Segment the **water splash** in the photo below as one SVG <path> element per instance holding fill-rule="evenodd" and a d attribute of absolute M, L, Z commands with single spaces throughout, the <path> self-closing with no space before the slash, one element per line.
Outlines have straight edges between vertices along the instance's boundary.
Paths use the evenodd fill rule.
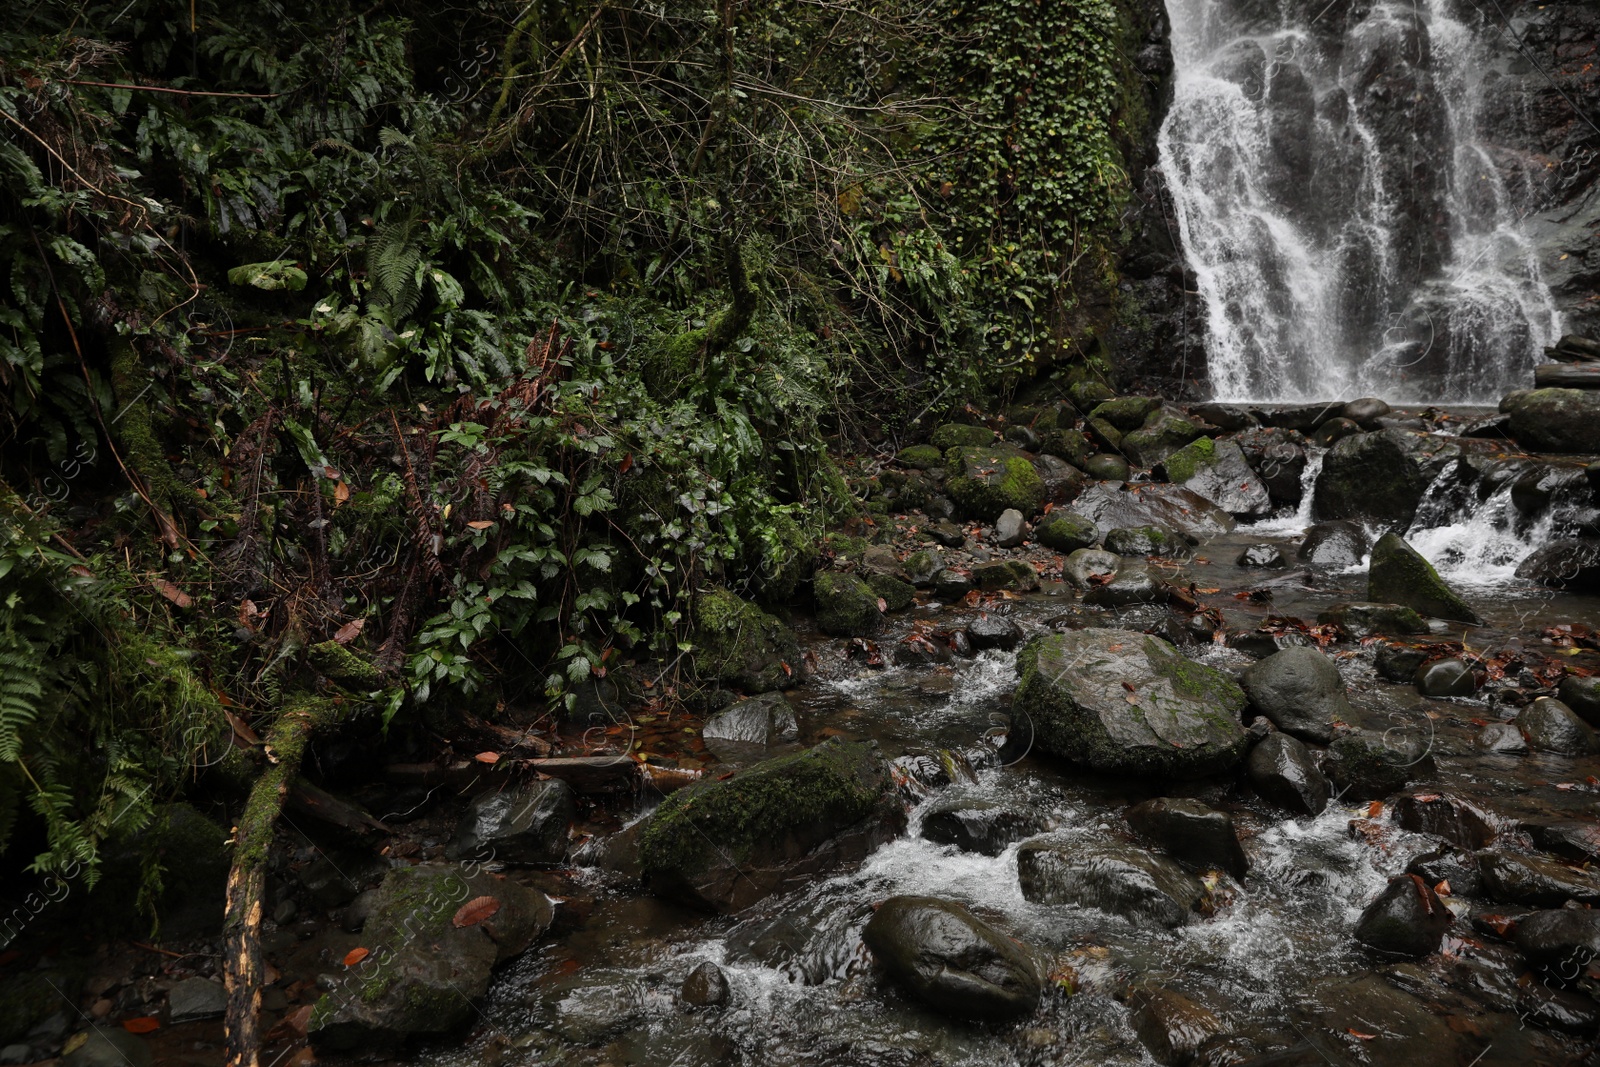
<path fill-rule="evenodd" d="M 1294 402 L 1377 394 L 1399 402 L 1489 402 L 1527 378 L 1541 348 L 1553 342 L 1563 325 L 1516 207 L 1536 178 L 1481 139 L 1480 122 L 1500 57 L 1491 48 L 1495 30 L 1460 0 L 1357 4 L 1344 0 L 1285 0 L 1271 7 L 1241 0 L 1168 0 L 1176 71 L 1173 103 L 1160 134 L 1161 169 L 1172 192 L 1183 246 L 1207 310 L 1209 370 L 1219 399 Z"/>

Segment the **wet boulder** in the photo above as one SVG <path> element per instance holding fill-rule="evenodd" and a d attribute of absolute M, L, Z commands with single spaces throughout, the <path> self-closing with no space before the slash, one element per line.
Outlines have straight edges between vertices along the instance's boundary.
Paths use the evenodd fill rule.
<path fill-rule="evenodd" d="M 1348 436 L 1336 442 L 1326 455 L 1314 489 L 1313 510 L 1319 520 L 1343 519 L 1398 529 L 1407 529 L 1430 482 L 1461 453 L 1459 447 L 1445 438 L 1393 428 Z"/>
<path fill-rule="evenodd" d="M 1381 398 L 1358 398 L 1345 404 L 1342 410 L 1343 418 L 1350 420 L 1369 430 L 1376 428 L 1377 420 L 1390 414 L 1392 410 L 1391 406 Z"/>
<path fill-rule="evenodd" d="M 1389 682 L 1413 684 L 1417 670 L 1430 656 L 1429 648 L 1399 643 L 1378 645 L 1374 660 L 1374 667 L 1378 675 Z M 1323 620 L 1319 614 L 1319 622 Z"/>
<path fill-rule="evenodd" d="M 928 589 L 933 587 L 936 575 L 944 568 L 943 557 L 937 549 L 926 548 L 910 554 L 904 562 L 906 578 L 915 589 Z"/>
<path fill-rule="evenodd" d="M 963 517 L 992 523 L 1006 510 L 1015 509 L 1026 518 L 1037 514 L 1045 501 L 1045 487 L 1040 475 L 1025 453 L 1008 444 L 982 448 L 954 448 L 946 455 L 946 467 L 951 473 L 944 487 Z"/>
<path fill-rule="evenodd" d="M 735 912 L 778 890 L 858 861 L 904 828 L 905 815 L 887 765 L 874 745 L 831 739 L 807 751 L 761 762 L 725 779 L 701 781 L 670 796 L 649 819 L 639 841 L 645 883 L 655 892 L 710 911 Z"/>
<path fill-rule="evenodd" d="M 1035 529 L 1035 538 L 1041 544 L 1058 552 L 1069 553 L 1092 547 L 1100 542 L 1101 533 L 1092 521 L 1071 511 L 1063 510 L 1053 510 L 1039 521 Z"/>
<path fill-rule="evenodd" d="M 1086 589 L 1110 579 L 1123 564 L 1123 560 L 1115 554 L 1101 549 L 1085 548 L 1070 553 L 1063 565 L 1063 577 L 1078 589 Z"/>
<path fill-rule="evenodd" d="M 1271 513 L 1272 504 L 1268 490 L 1251 468 L 1239 446 L 1230 440 L 1217 441 L 1209 437 L 1201 437 L 1167 456 L 1162 465 L 1166 478 L 1195 492 L 1234 517 L 1259 518 Z"/>
<path fill-rule="evenodd" d="M 1551 588 L 1590 594 L 1600 592 L 1600 542 L 1574 539 L 1563 539 L 1542 546 L 1526 558 L 1517 568 L 1516 576 Z"/>
<path fill-rule="evenodd" d="M 1391 532 L 1384 535 L 1374 546 L 1369 567 L 1367 600 L 1400 604 L 1412 608 L 1423 615 L 1449 620 L 1478 624 L 1481 620 L 1477 613 L 1441 579 L 1431 564 L 1399 536 Z"/>
<path fill-rule="evenodd" d="M 1008 616 L 985 612 L 967 625 L 967 633 L 972 648 L 977 651 L 996 649 L 1009 651 L 1022 643 L 1024 635 L 1020 626 Z"/>
<path fill-rule="evenodd" d="M 459 823 L 447 854 L 453 859 L 493 860 L 515 864 L 556 864 L 564 859 L 569 841 L 569 828 L 577 815 L 575 795 L 570 785 L 558 778 L 526 783 L 519 787 L 480 794 L 470 802 Z"/>
<path fill-rule="evenodd" d="M 1132 605 L 1166 603 L 1171 595 L 1165 580 L 1143 560 L 1125 558 L 1108 580 L 1091 582 L 1083 598 L 1086 605 L 1120 609 Z"/>
<path fill-rule="evenodd" d="M 939 803 L 923 817 L 922 836 L 938 844 L 951 845 L 963 851 L 996 857 L 1014 842 L 1041 832 L 1046 828 L 1046 820 L 1038 813 L 988 800 L 956 797 Z"/>
<path fill-rule="evenodd" d="M 1083 470 L 1090 453 L 1090 445 L 1084 434 L 1071 426 L 1058 423 L 1056 427 L 1043 431 L 1040 436 L 1040 452 L 1061 460 L 1079 470 Z"/>
<path fill-rule="evenodd" d="M 726 1004 L 730 996 L 730 988 L 725 973 L 714 963 L 708 960 L 700 963 L 687 975 L 680 989 L 680 997 L 685 1003 L 695 1007 L 714 1007 Z"/>
<path fill-rule="evenodd" d="M 1172 860 L 1127 846 L 1066 841 L 1046 837 L 1024 842 L 1017 854 L 1018 873 L 1023 896 L 1033 903 L 1070 905 L 1101 910 L 1139 924 L 1154 924 L 1171 929 L 1192 921 L 1206 894 L 1205 885 Z"/>
<path fill-rule="evenodd" d="M 1529 835 L 1537 847 L 1567 858 L 1584 862 L 1600 861 L 1600 820 L 1557 818 L 1549 820 L 1524 820 L 1520 828 Z"/>
<path fill-rule="evenodd" d="M 414 1035 L 438 1035 L 454 1029 L 474 1014 L 474 1001 L 486 994 L 493 968 L 523 953 L 550 926 L 554 913 L 544 893 L 467 866 L 427 864 L 393 869 L 381 885 L 361 938 L 371 954 L 340 975 L 314 1006 L 306 1028 L 314 1047 L 339 1051 L 391 1047 Z"/>
<path fill-rule="evenodd" d="M 913 584 L 900 578 L 882 574 L 868 574 L 865 579 L 867 586 L 880 602 L 876 605 L 881 612 L 899 612 L 907 610 L 914 604 L 916 588 Z"/>
<path fill-rule="evenodd" d="M 1562 908 L 1536 912 L 1519 919 L 1513 941 L 1529 961 L 1539 965 L 1577 973 L 1583 970 L 1600 955 L 1600 910 Z"/>
<path fill-rule="evenodd" d="M 1457 897 L 1477 894 L 1481 886 L 1481 878 L 1477 861 L 1473 853 L 1449 846 L 1443 846 L 1413 858 L 1406 868 L 1406 873 L 1416 875 L 1437 892 L 1446 892 L 1441 886 L 1447 887 L 1450 895 Z"/>
<path fill-rule="evenodd" d="M 1159 1063 L 1171 1065 L 1191 1063 L 1202 1043 L 1223 1033 L 1224 1026 L 1214 1013 L 1192 999 L 1171 989 L 1142 984 L 1130 988 L 1122 997 L 1129 1010 L 1131 1024 L 1140 1041 Z"/>
<path fill-rule="evenodd" d="M 1498 410 L 1510 416 L 1510 432 L 1515 440 L 1529 450 L 1539 452 L 1593 454 L 1600 453 L 1600 391 L 1561 388 L 1513 391 L 1501 400 Z"/>
<path fill-rule="evenodd" d="M 1600 727 L 1600 675 L 1589 677 L 1568 674 L 1562 681 L 1558 690 L 1558 698 L 1569 707 L 1581 718 L 1591 726 Z"/>
<path fill-rule="evenodd" d="M 952 568 L 943 568 L 934 575 L 933 591 L 936 598 L 947 603 L 953 603 L 961 600 L 976 587 L 970 572 Z"/>
<path fill-rule="evenodd" d="M 1309 751 L 1301 741 L 1287 734 L 1275 732 L 1269 734 L 1254 746 L 1247 761 L 1247 774 L 1253 786 L 1263 798 L 1298 815 L 1316 816 L 1326 808 L 1331 792 L 1330 784 L 1315 763 Z"/>
<path fill-rule="evenodd" d="M 1591 754 L 1597 749 L 1595 731 L 1563 702 L 1550 697 L 1540 697 L 1519 711 L 1515 724 L 1532 750 L 1568 756 L 1581 756 Z"/>
<path fill-rule="evenodd" d="M 1244 568 L 1282 568 L 1286 566 L 1286 562 L 1279 548 L 1274 544 L 1264 543 L 1246 547 L 1236 559 L 1235 565 Z"/>
<path fill-rule="evenodd" d="M 1229 771 L 1242 761 L 1249 739 L 1239 719 L 1245 696 L 1231 678 L 1217 670 L 1187 659 L 1171 644 L 1157 637 L 1125 630 L 1095 629 L 1043 636 L 1029 643 L 1019 655 L 1020 682 L 1013 703 L 1032 719 L 1037 744 L 1043 750 L 1099 770 L 1185 777 Z"/>
<path fill-rule="evenodd" d="M 1121 450 L 1134 463 L 1143 467 L 1149 467 L 1159 463 L 1203 435 L 1204 431 L 1199 425 L 1179 411 L 1163 407 L 1151 413 L 1139 428 L 1126 432 L 1121 439 Z"/>
<path fill-rule="evenodd" d="M 1429 955 L 1437 950 L 1450 924 L 1450 914 L 1432 888 L 1417 875 L 1401 874 L 1391 879 L 1378 897 L 1364 909 L 1356 926 L 1354 936 L 1361 943 L 1388 955 L 1414 957 Z"/>
<path fill-rule="evenodd" d="M 1333 570 L 1344 570 L 1358 566 L 1370 550 L 1370 543 L 1361 524 L 1346 520 L 1332 520 L 1315 524 L 1306 533 L 1298 551 L 1298 558 L 1301 563 Z"/>
<path fill-rule="evenodd" d="M 1027 526 L 1022 513 L 1015 509 L 1006 509 L 995 522 L 995 532 L 996 544 L 1002 548 L 1015 548 L 1023 543 Z"/>
<path fill-rule="evenodd" d="M 1322 768 L 1332 783 L 1351 800 L 1381 799 L 1404 788 L 1410 782 L 1428 777 L 1436 770 L 1430 740 L 1394 732 L 1355 731 L 1337 736 L 1328 749 Z"/>
<path fill-rule="evenodd" d="M 1156 526 L 1175 531 L 1194 544 L 1233 531 L 1235 524 L 1230 515 L 1202 496 L 1182 486 L 1167 484 L 1143 484 L 1135 488 L 1123 483 L 1107 482 L 1090 487 L 1073 502 L 1073 510 L 1093 521 L 1102 532 L 1121 527 Z"/>
<path fill-rule="evenodd" d="M 1427 622 L 1413 609 L 1401 605 L 1360 601 L 1336 603 L 1318 614 L 1317 619 L 1319 623 L 1338 626 L 1345 635 L 1354 640 L 1376 635 L 1418 635 L 1430 632 Z M 1402 680 L 1411 681 L 1411 674 L 1407 673 Z"/>
<path fill-rule="evenodd" d="M 1093 478 L 1100 481 L 1125 482 L 1131 473 L 1128 461 L 1122 456 L 1106 453 L 1095 453 L 1085 460 L 1084 470 Z"/>
<path fill-rule="evenodd" d="M 982 1020 L 1009 1020 L 1029 1015 L 1037 1008 L 1043 987 L 1037 968 L 1026 949 L 973 915 L 960 903 L 928 897 L 896 896 L 881 904 L 863 931 L 863 940 L 879 964 L 907 991 L 940 1012 L 958 1017 Z"/>
<path fill-rule="evenodd" d="M 1297 505 L 1303 496 L 1302 477 L 1306 467 L 1305 439 L 1298 432 L 1280 428 L 1253 429 L 1239 434 L 1232 439 L 1241 450 L 1246 461 L 1264 486 L 1274 504 Z"/>
<path fill-rule="evenodd" d="M 1140 803 L 1126 811 L 1125 818 L 1135 832 L 1192 870 L 1221 869 L 1241 881 L 1249 870 L 1249 862 L 1240 844 L 1231 815 L 1217 810 L 1191 798 L 1161 797 Z"/>
<path fill-rule="evenodd" d="M 878 596 L 867 582 L 858 576 L 835 571 L 827 571 L 817 576 L 814 585 L 817 608 L 817 625 L 826 634 L 848 637 L 872 635 L 880 627 L 883 613 L 878 604 Z"/>
<path fill-rule="evenodd" d="M 906 447 L 896 454 L 895 461 L 899 466 L 914 470 L 925 471 L 939 467 L 943 460 L 943 451 L 936 446 L 929 444 L 920 444 Z"/>
<path fill-rule="evenodd" d="M 1284 731 L 1307 741 L 1326 743 L 1332 740 L 1335 722 L 1351 722 L 1356 715 L 1346 696 L 1345 685 L 1333 661 L 1317 649 L 1306 645 L 1283 649 L 1251 665 L 1240 678 L 1251 707 Z"/>
<path fill-rule="evenodd" d="M 1127 432 L 1140 428 L 1149 416 L 1162 408 L 1161 399 L 1153 397 L 1127 396 L 1107 400 L 1093 408 L 1088 414 L 1090 418 L 1101 419 L 1120 431 Z"/>
<path fill-rule="evenodd" d="M 717 681 L 751 694 L 792 687 L 802 678 L 799 642 L 794 633 L 779 620 L 723 588 L 700 594 L 694 604 L 691 615 L 697 670 L 702 678 Z"/>
<path fill-rule="evenodd" d="M 1428 697 L 1470 697 L 1476 692 L 1477 686 L 1472 670 L 1464 661 L 1454 658 L 1446 658 L 1429 662 L 1417 668 L 1414 677 L 1414 684 L 1421 695 Z"/>
<path fill-rule="evenodd" d="M 1069 504 L 1091 484 L 1089 476 L 1069 462 L 1049 454 L 1042 454 L 1034 457 L 1033 462 L 1044 486 L 1044 499 L 1046 504 L 1060 506 Z"/>
<path fill-rule="evenodd" d="M 1018 592 L 1030 592 L 1039 589 L 1038 572 L 1029 564 L 1020 560 L 998 560 L 974 565 L 970 571 L 972 580 L 977 588 L 988 592 L 1003 590 Z"/>
<path fill-rule="evenodd" d="M 1407 831 L 1434 835 L 1462 849 L 1477 850 L 1486 846 L 1496 837 L 1497 829 L 1487 814 L 1472 804 L 1453 796 L 1435 793 L 1408 793 L 1395 798 L 1390 807 L 1390 816 L 1395 823 Z"/>
<path fill-rule="evenodd" d="M 798 724 L 792 705 L 782 693 L 774 692 L 741 701 L 711 716 L 702 727 L 701 735 L 713 753 L 721 759 L 745 757 L 757 753 L 763 754 L 773 746 L 798 740 Z"/>
<path fill-rule="evenodd" d="M 1569 867 L 1551 858 L 1496 850 L 1488 850 L 1477 853 L 1484 891 L 1497 902 L 1547 908 L 1559 907 L 1570 899 L 1586 904 L 1600 904 L 1600 882 L 1593 873 Z"/>

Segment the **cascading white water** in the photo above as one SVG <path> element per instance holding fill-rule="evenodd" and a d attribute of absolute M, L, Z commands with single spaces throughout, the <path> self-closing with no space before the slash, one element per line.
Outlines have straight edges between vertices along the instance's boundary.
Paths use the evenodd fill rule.
<path fill-rule="evenodd" d="M 1160 134 L 1161 168 L 1173 196 L 1181 240 L 1206 308 L 1210 375 L 1218 399 L 1295 402 L 1378 395 L 1397 402 L 1494 403 L 1506 389 L 1527 383 L 1541 348 L 1554 342 L 1563 326 L 1533 248 L 1518 226 L 1534 204 L 1520 203 L 1512 190 L 1529 188 L 1527 176 L 1478 133 L 1499 57 L 1489 45 L 1496 31 L 1460 0 L 1276 0 L 1168 0 L 1175 65 L 1175 97 Z"/>

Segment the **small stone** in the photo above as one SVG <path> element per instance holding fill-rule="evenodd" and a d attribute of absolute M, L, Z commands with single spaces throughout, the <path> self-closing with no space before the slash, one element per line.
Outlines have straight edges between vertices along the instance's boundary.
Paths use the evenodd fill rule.
<path fill-rule="evenodd" d="M 1126 846 L 1089 844 L 1038 838 L 1023 843 L 1017 855 L 1018 876 L 1024 898 L 1039 904 L 1065 904 L 1102 910 L 1140 924 L 1152 924 L 1168 928 L 1182 926 L 1193 920 L 1206 892 L 1204 885 L 1172 860 Z"/>
<path fill-rule="evenodd" d="M 1418 875 L 1428 885 L 1437 889 L 1442 884 L 1448 884 L 1450 896 L 1461 897 L 1475 894 L 1480 890 L 1481 879 L 1478 864 L 1473 854 L 1450 846 L 1444 846 L 1413 858 L 1407 866 L 1406 873 Z"/>
<path fill-rule="evenodd" d="M 1600 953 L 1600 910 L 1563 908 L 1537 912 L 1518 921 L 1514 937 L 1515 943 L 1529 961 L 1539 965 L 1569 968 L 1572 973 L 1581 973 Z"/>
<path fill-rule="evenodd" d="M 995 527 L 996 543 L 1002 548 L 1011 548 L 1020 546 L 1024 541 L 1025 521 L 1021 512 L 1015 509 L 1006 509 L 997 519 Z"/>
<path fill-rule="evenodd" d="M 501 862 L 523 864 L 550 864 L 560 862 L 566 854 L 569 828 L 577 814 L 575 794 L 569 784 L 559 779 L 550 779 L 500 791 L 483 793 L 473 799 L 461 819 L 448 853 L 454 860 L 492 855 Z"/>
<path fill-rule="evenodd" d="M 946 568 L 939 571 L 934 578 L 934 594 L 941 602 L 952 603 L 959 601 L 975 588 L 971 575 L 952 568 Z"/>
<path fill-rule="evenodd" d="M 201 1020 L 223 1017 L 227 1007 L 227 993 L 221 984 L 204 978 L 195 977 L 179 981 L 168 993 L 169 1022 L 174 1025 Z"/>
<path fill-rule="evenodd" d="M 1522 754 L 1528 752 L 1528 745 L 1521 732 L 1515 725 L 1508 723 L 1492 723 L 1483 727 L 1476 736 L 1475 743 L 1485 751 L 1504 754 Z"/>
<path fill-rule="evenodd" d="M 754 746 L 763 750 L 773 745 L 798 740 L 798 724 L 792 705 L 782 693 L 774 691 L 739 702 L 717 713 L 707 720 L 702 730 L 702 736 L 714 750 L 717 743 Z"/>
<path fill-rule="evenodd" d="M 970 623 L 966 629 L 972 648 L 979 651 L 990 649 L 1010 650 L 1015 648 L 1022 642 L 1024 635 L 1020 626 L 1008 617 L 991 613 L 986 613 Z"/>
<path fill-rule="evenodd" d="M 0 1064 L 24 1064 L 31 1063 L 34 1059 L 31 1047 L 26 1044 L 11 1044 L 0 1049 Z"/>
<path fill-rule="evenodd" d="M 1071 511 L 1053 510 L 1040 520 L 1035 529 L 1035 536 L 1039 543 L 1058 552 L 1070 553 L 1085 548 L 1090 548 L 1099 543 L 1101 536 L 1099 530 L 1092 521 Z"/>
<path fill-rule="evenodd" d="M 730 988 L 724 972 L 712 961 L 703 961 L 693 969 L 685 979 L 681 988 L 681 997 L 685 1003 L 698 1007 L 721 1006 L 729 1000 Z"/>
<path fill-rule="evenodd" d="M 1354 931 L 1357 940 L 1384 953 L 1397 956 L 1420 957 L 1436 951 L 1450 924 L 1450 914 L 1432 888 L 1416 875 L 1402 874 L 1391 879 L 1382 893 L 1363 912 Z"/>
<path fill-rule="evenodd" d="M 1461 660 L 1452 658 L 1434 661 L 1418 668 L 1414 680 L 1419 694 L 1428 697 L 1471 697 L 1476 691 L 1476 684 L 1471 669 Z"/>
<path fill-rule="evenodd" d="M 928 528 L 928 534 L 941 545 L 948 548 L 958 548 L 963 545 L 966 539 L 966 534 L 964 530 L 953 522 L 941 521 Z"/>
<path fill-rule="evenodd" d="M 1283 568 L 1287 563 L 1278 547 L 1271 544 L 1258 544 L 1246 547 L 1235 561 L 1237 566 L 1249 568 Z"/>
<path fill-rule="evenodd" d="M 1402 795 L 1394 800 L 1391 807 L 1391 817 L 1396 824 L 1407 831 L 1437 836 L 1463 849 L 1474 850 L 1487 846 L 1496 836 L 1496 828 L 1487 815 L 1471 804 L 1452 796 L 1434 793 Z"/>
<path fill-rule="evenodd" d="M 273 921 L 280 926 L 287 925 L 292 922 L 298 913 L 298 906 L 292 898 L 286 898 L 279 901 L 273 909 L 272 916 Z"/>

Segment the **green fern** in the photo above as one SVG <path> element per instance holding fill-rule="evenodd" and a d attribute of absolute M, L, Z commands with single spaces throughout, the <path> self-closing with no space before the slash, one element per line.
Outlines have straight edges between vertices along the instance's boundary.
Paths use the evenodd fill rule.
<path fill-rule="evenodd" d="M 419 226 L 413 213 L 403 218 L 380 226 L 369 240 L 367 255 L 368 281 L 373 302 L 387 308 L 395 321 L 402 320 L 415 310 L 420 299 L 423 276 L 423 255 L 418 239 Z"/>
<path fill-rule="evenodd" d="M 45 668 L 42 658 L 30 642 L 10 632 L 0 633 L 0 761 L 15 763 L 21 758 L 25 742 L 25 732 L 36 722 L 44 692 L 43 677 Z"/>

